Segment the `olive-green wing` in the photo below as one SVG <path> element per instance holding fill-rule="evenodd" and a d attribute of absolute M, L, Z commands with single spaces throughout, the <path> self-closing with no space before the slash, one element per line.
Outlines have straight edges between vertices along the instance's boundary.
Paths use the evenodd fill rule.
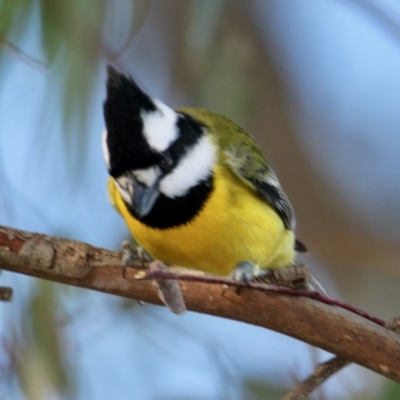
<path fill-rule="evenodd" d="M 180 112 L 192 116 L 210 130 L 212 139 L 218 141 L 218 147 L 222 160 L 239 179 L 253 190 L 277 212 L 287 229 L 293 230 L 295 226 L 295 219 L 293 210 L 289 201 L 282 189 L 278 180 L 275 174 L 269 166 L 261 150 L 251 137 L 245 131 L 232 121 L 222 116 L 205 109 L 181 109 Z M 295 250 L 302 252 L 306 251 L 306 247 L 296 239 Z"/>
<path fill-rule="evenodd" d="M 236 130 L 236 134 L 239 141 L 234 140 L 231 144 L 224 147 L 223 153 L 225 162 L 241 181 L 252 188 L 255 192 L 273 208 L 281 218 L 286 228 L 292 230 L 295 226 L 295 219 L 292 207 L 287 197 L 283 191 L 277 178 L 273 170 L 269 167 L 268 163 L 257 144 L 253 140 L 252 138 L 243 131 Z"/>

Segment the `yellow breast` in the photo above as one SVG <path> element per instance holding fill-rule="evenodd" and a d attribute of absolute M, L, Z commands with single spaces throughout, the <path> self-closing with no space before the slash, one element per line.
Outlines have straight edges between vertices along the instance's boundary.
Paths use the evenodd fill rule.
<path fill-rule="evenodd" d="M 200 213 L 189 223 L 182 226 L 163 230 L 150 228 L 137 220 L 131 215 L 126 207 L 111 177 L 109 183 L 109 189 L 111 200 L 124 219 L 135 240 L 155 258 L 170 264 L 182 266 L 221 275 L 227 275 L 234 270 L 237 264 L 242 261 L 249 261 L 263 268 L 279 268 L 291 265 L 295 257 L 294 244 L 294 233 L 285 229 L 281 219 L 269 205 L 255 194 L 251 187 L 246 187 L 231 171 L 224 167 L 216 166 L 214 170 L 214 189 Z"/>

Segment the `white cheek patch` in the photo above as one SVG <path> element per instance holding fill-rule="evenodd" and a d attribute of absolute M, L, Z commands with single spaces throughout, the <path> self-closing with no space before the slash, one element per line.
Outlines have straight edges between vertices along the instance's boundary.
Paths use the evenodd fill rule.
<path fill-rule="evenodd" d="M 110 169 L 110 156 L 107 144 L 107 131 L 105 128 L 102 135 L 102 145 L 103 155 L 108 169 Z"/>
<path fill-rule="evenodd" d="M 199 141 L 185 156 L 179 163 L 175 169 L 160 182 L 159 188 L 162 193 L 168 197 L 173 198 L 183 196 L 193 187 L 211 175 L 212 170 L 216 157 L 216 149 L 207 136 L 203 136 Z"/>
<path fill-rule="evenodd" d="M 141 183 L 147 187 L 151 187 L 155 183 L 158 178 L 160 174 L 160 171 L 158 167 L 150 167 L 150 168 L 132 171 L 132 172 L 140 183 Z"/>
<path fill-rule="evenodd" d="M 141 115 L 143 122 L 143 133 L 150 147 L 156 151 L 161 152 L 167 149 L 170 145 L 170 144 L 176 140 L 179 134 L 176 123 L 178 119 L 178 114 L 173 110 L 157 99 L 152 99 L 157 109 L 156 111 L 148 112 L 142 112 Z"/>

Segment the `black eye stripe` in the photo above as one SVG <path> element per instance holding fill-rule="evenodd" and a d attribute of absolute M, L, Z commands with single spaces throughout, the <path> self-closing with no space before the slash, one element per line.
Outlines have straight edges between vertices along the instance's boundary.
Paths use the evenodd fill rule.
<path fill-rule="evenodd" d="M 173 162 L 173 160 L 171 154 L 168 150 L 166 150 L 159 154 L 159 165 L 162 169 L 166 169 L 172 166 Z"/>
<path fill-rule="evenodd" d="M 182 159 L 189 150 L 193 148 L 193 147 L 203 135 L 205 126 L 199 122 L 189 115 L 181 112 L 180 111 L 178 120 L 176 124 L 179 130 L 179 134 L 178 138 L 174 141 L 166 151 L 170 156 L 172 163 L 171 165 L 175 163 L 180 159 Z"/>

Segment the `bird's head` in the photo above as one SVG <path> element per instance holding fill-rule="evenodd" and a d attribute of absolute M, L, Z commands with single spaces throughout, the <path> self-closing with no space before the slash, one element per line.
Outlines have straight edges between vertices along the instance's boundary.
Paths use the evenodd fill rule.
<path fill-rule="evenodd" d="M 184 197 L 193 188 L 210 177 L 215 160 L 215 147 L 207 135 L 205 126 L 190 115 L 174 111 L 159 100 L 151 98 L 141 90 L 133 79 L 120 73 L 110 66 L 108 68 L 107 97 L 104 103 L 104 114 L 106 126 L 103 136 L 103 151 L 109 173 L 114 179 L 121 196 L 137 218 L 141 219 L 148 215 L 161 198 L 173 199 Z"/>

